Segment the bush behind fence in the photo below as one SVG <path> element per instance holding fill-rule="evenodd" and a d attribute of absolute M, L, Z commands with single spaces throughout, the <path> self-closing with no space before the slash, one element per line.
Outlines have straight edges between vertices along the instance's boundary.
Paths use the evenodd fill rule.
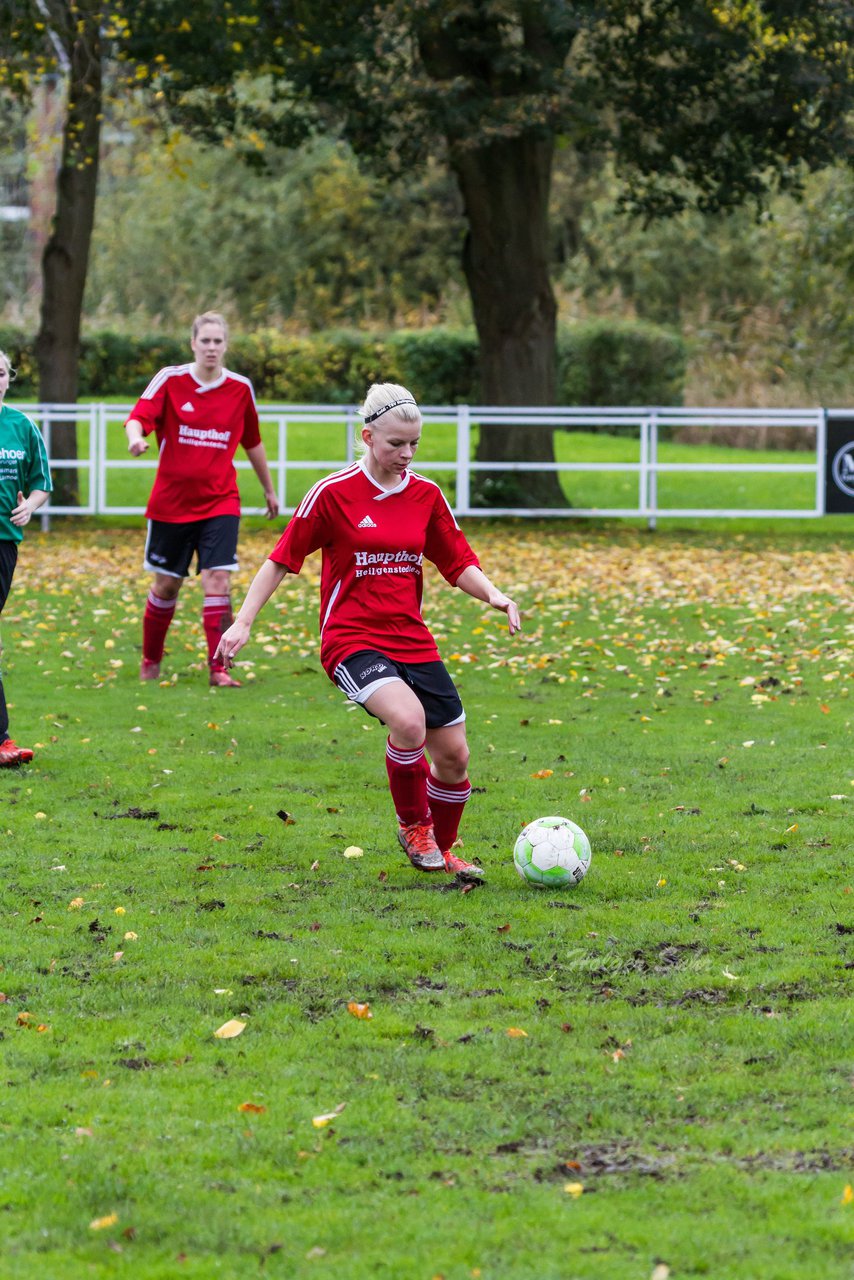
<path fill-rule="evenodd" d="M 252 379 L 258 398 L 289 403 L 360 403 L 370 382 L 391 381 L 405 384 L 421 402 L 452 404 L 483 403 L 478 364 L 478 339 L 473 329 L 436 328 L 373 334 L 350 330 L 324 331 L 305 336 L 290 335 L 271 328 L 232 334 L 228 364 Z M 593 321 L 561 328 L 558 335 L 558 405 L 682 404 L 687 354 L 683 339 L 672 330 L 641 322 Z M 120 396 L 134 400 L 159 368 L 190 360 L 188 338 L 163 335 L 134 337 L 106 329 L 86 335 L 81 342 L 79 396 L 89 398 Z M 0 349 L 7 351 L 18 373 L 12 394 L 24 400 L 38 399 L 38 379 L 31 336 L 19 330 L 0 327 Z"/>

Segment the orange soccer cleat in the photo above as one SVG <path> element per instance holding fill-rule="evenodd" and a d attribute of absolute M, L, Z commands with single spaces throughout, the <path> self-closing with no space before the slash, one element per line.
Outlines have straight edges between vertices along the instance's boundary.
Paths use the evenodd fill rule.
<path fill-rule="evenodd" d="M 398 838 L 412 865 L 419 870 L 430 871 L 445 869 L 445 863 L 434 836 L 432 825 L 428 823 L 415 823 L 406 825 L 401 823 L 398 833 Z"/>
<path fill-rule="evenodd" d="M 466 861 L 449 850 L 443 856 L 445 870 L 450 874 L 454 875 L 461 881 L 481 883 L 485 880 L 486 874 L 484 870 L 479 864 Z"/>
<path fill-rule="evenodd" d="M 33 758 L 33 751 L 28 748 L 21 748 L 10 738 L 6 738 L 0 745 L 0 767 L 15 767 L 23 763 L 29 763 Z"/>

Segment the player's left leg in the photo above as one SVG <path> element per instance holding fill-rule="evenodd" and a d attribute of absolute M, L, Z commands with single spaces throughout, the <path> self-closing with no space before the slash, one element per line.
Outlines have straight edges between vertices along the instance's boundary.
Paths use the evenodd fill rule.
<path fill-rule="evenodd" d="M 424 707 L 427 728 L 426 745 L 431 764 L 426 769 L 427 792 L 436 840 L 444 859 L 446 870 L 464 879 L 481 880 L 485 878 L 484 870 L 476 863 L 469 862 L 453 852 L 464 807 L 472 792 L 467 772 L 469 756 L 465 727 L 465 714 L 459 694 L 447 670 L 441 660 L 428 663 L 406 664 L 405 670 L 408 681 Z"/>
<path fill-rule="evenodd" d="M 221 636 L 233 621 L 231 601 L 231 575 L 237 567 L 237 544 L 239 517 L 219 516 L 205 521 L 199 538 L 198 555 L 200 573 L 204 595 L 203 622 L 207 642 L 210 685 L 221 687 L 240 687 L 240 682 L 232 677 L 223 664 L 214 659 Z"/>
<path fill-rule="evenodd" d="M 427 792 L 437 843 L 442 851 L 447 870 L 465 879 L 482 880 L 486 875 L 481 867 L 462 858 L 453 850 L 465 806 L 472 792 L 467 770 L 469 755 L 464 721 L 427 731 L 427 748 L 431 762 L 427 776 Z"/>

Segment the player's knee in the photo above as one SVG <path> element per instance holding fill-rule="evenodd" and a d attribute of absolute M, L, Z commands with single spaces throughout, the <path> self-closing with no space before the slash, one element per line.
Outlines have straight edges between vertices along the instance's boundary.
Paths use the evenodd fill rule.
<path fill-rule="evenodd" d="M 153 585 L 153 589 L 158 598 L 165 600 L 172 600 L 177 598 L 181 587 L 182 579 L 162 574 L 155 574 Z"/>
<path fill-rule="evenodd" d="M 226 596 L 230 595 L 231 589 L 231 574 L 226 570 L 205 570 L 203 574 L 203 584 L 206 594 Z"/>
<path fill-rule="evenodd" d="M 431 757 L 438 774 L 446 780 L 460 781 L 466 777 L 470 753 L 467 743 L 464 741 L 452 744 L 441 749 L 432 751 Z"/>
<path fill-rule="evenodd" d="M 426 726 L 423 711 L 415 709 L 408 712 L 402 712 L 395 718 L 393 722 L 389 721 L 390 736 L 394 744 L 402 749 L 413 750 L 419 746 L 425 741 L 426 733 Z"/>

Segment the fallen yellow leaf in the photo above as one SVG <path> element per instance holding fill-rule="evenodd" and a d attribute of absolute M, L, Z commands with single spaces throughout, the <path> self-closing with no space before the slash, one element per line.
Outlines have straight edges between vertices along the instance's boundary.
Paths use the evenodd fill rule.
<path fill-rule="evenodd" d="M 361 858 L 363 855 L 363 849 L 357 846 L 349 846 L 344 850 L 343 857 L 350 859 Z"/>
<path fill-rule="evenodd" d="M 553 776 L 554 771 L 550 769 L 542 769 L 531 774 L 530 776 L 534 779 L 546 779 Z"/>
<path fill-rule="evenodd" d="M 257 1104 L 250 1102 L 245 1102 L 238 1105 L 237 1110 L 240 1112 L 255 1114 L 261 1114 L 266 1111 L 266 1107 L 263 1105 Z"/>
<path fill-rule="evenodd" d="M 319 1115 L 312 1118 L 312 1123 L 313 1127 L 320 1129 L 325 1127 L 340 1115 L 346 1107 L 346 1102 L 341 1102 L 332 1112 Z"/>
<path fill-rule="evenodd" d="M 356 1001 L 349 1001 L 347 1007 L 348 1012 L 353 1016 L 359 1019 L 368 1020 L 372 1018 L 373 1014 L 368 1002 L 361 1003 Z"/>
<path fill-rule="evenodd" d="M 218 1028 L 213 1034 L 217 1038 L 229 1039 L 239 1036 L 245 1028 L 246 1023 L 238 1019 L 231 1019 Z"/>
<path fill-rule="evenodd" d="M 76 897 L 70 901 L 67 909 L 70 911 L 73 910 L 80 910 L 84 904 L 84 898 L 80 897 Z"/>
<path fill-rule="evenodd" d="M 507 1029 L 507 1036 L 511 1038 L 528 1038 L 528 1033 L 521 1028 L 511 1027 Z"/>
<path fill-rule="evenodd" d="M 846 1184 L 841 1197 L 841 1204 L 846 1206 L 854 1203 L 854 1189 L 851 1184 Z"/>
<path fill-rule="evenodd" d="M 96 1231 L 111 1227 L 118 1222 L 118 1214 L 114 1212 L 106 1216 L 94 1219 L 89 1225 L 90 1229 Z"/>
<path fill-rule="evenodd" d="M 574 1199 L 578 1199 L 583 1194 L 584 1186 L 582 1182 L 571 1182 L 564 1185 L 564 1192 Z"/>

